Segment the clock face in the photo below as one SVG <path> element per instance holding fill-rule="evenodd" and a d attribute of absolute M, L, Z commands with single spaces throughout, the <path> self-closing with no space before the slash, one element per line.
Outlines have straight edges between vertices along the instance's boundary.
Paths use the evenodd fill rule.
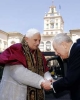
<path fill-rule="evenodd" d="M 54 23 L 54 19 L 51 19 L 50 22 L 53 23 Z"/>

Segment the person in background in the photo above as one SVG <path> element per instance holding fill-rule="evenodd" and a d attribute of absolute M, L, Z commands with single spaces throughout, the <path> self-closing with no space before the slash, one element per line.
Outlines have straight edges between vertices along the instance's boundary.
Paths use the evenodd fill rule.
<path fill-rule="evenodd" d="M 48 70 L 49 70 L 47 66 L 46 67 L 46 62 L 45 58 L 41 52 L 38 47 L 40 43 L 41 39 L 41 37 L 40 32 L 36 29 L 29 29 L 26 34 L 23 38 L 21 43 L 17 43 L 9 47 L 4 51 L 0 54 L 0 64 L 5 64 L 5 65 L 2 78 L 0 85 L 0 100 L 44 100 L 44 94 L 43 90 L 41 86 L 42 82 L 46 81 L 47 78 L 51 80 L 52 80 L 52 78 Z"/>
<path fill-rule="evenodd" d="M 61 59 L 67 59 L 67 72 L 66 76 L 56 81 L 54 79 L 52 83 L 48 81 L 47 83 L 43 82 L 42 87 L 43 85 L 43 88 L 47 90 L 52 88 L 50 87 L 52 86 L 54 93 L 58 93 L 63 91 L 65 90 L 69 90 L 70 92 L 71 100 L 80 100 L 80 39 L 78 39 L 74 44 L 73 42 L 69 36 L 66 34 L 63 33 L 56 35 L 53 40 L 53 47 L 55 51 L 55 54 L 61 57 Z"/>

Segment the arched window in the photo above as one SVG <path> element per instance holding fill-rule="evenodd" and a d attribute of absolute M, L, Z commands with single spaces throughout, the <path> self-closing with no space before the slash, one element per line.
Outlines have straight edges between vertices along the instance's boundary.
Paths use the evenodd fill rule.
<path fill-rule="evenodd" d="M 54 23 L 51 23 L 50 26 L 52 28 L 54 28 Z"/>
<path fill-rule="evenodd" d="M 51 43 L 52 42 L 48 41 L 46 43 L 46 50 L 49 51 L 51 50 Z"/>

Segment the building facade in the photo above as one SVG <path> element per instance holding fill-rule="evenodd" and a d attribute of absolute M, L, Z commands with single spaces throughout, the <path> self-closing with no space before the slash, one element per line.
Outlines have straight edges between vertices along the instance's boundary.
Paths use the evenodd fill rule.
<path fill-rule="evenodd" d="M 45 12 L 44 19 L 44 26 L 43 33 L 41 35 L 41 40 L 40 47 L 39 45 L 40 50 L 45 52 L 46 51 L 48 52 L 53 51 L 52 42 L 53 39 L 56 34 L 59 34 L 61 33 L 68 34 L 72 39 L 74 43 L 76 40 L 76 39 L 80 38 L 80 29 L 75 29 L 74 31 L 74 29 L 69 31 L 69 33 L 64 33 L 64 22 L 62 17 L 58 11 L 57 11 L 55 6 L 52 4 L 53 5 L 49 7 L 49 10 L 46 14 Z M 4 51 L 5 49 L 11 45 L 16 43 L 20 43 L 23 37 L 23 34 L 22 34 L 18 32 L 10 32 L 8 33 L 1 30 L 0 31 L 0 52 Z"/>
<path fill-rule="evenodd" d="M 21 33 L 15 32 L 10 32 L 8 33 L 1 30 L 0 31 L 0 52 L 4 51 L 5 49 L 11 45 L 16 43 L 20 43 L 22 39 L 23 35 Z"/>
<path fill-rule="evenodd" d="M 49 7 L 49 9 L 48 13 L 45 13 L 44 20 L 44 32 L 42 33 L 49 35 L 54 35 L 58 33 L 63 33 L 64 22 L 62 17 L 58 11 L 57 13 L 56 7 L 53 5 Z"/>
<path fill-rule="evenodd" d="M 55 35 L 62 33 L 69 35 L 72 39 L 74 43 L 76 40 L 76 39 L 80 38 L 80 29 L 74 29 L 69 31 L 69 33 L 64 33 L 64 22 L 62 16 L 61 17 L 60 12 L 57 11 L 55 6 L 53 5 L 49 7 L 49 10 L 46 14 L 45 12 L 44 19 L 44 27 L 43 34 L 41 34 L 42 39 L 40 45 L 40 47 L 41 51 L 45 51 L 43 52 L 48 51 L 46 52 L 50 51 L 48 52 L 53 51 L 54 51 L 52 45 L 52 41 Z"/>

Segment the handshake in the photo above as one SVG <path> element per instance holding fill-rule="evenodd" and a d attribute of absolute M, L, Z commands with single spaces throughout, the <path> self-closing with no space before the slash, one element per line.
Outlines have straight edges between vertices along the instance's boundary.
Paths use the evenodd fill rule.
<path fill-rule="evenodd" d="M 53 82 L 55 82 L 55 80 L 51 77 L 50 73 L 45 73 L 44 76 L 44 80 L 45 81 L 41 82 L 41 87 L 45 90 L 49 90 L 53 88 Z"/>
<path fill-rule="evenodd" d="M 41 83 L 41 87 L 45 90 L 49 90 L 53 88 L 53 82 L 55 82 L 55 80 L 51 79 L 53 80 L 49 80 L 45 79 L 45 81 Z"/>

